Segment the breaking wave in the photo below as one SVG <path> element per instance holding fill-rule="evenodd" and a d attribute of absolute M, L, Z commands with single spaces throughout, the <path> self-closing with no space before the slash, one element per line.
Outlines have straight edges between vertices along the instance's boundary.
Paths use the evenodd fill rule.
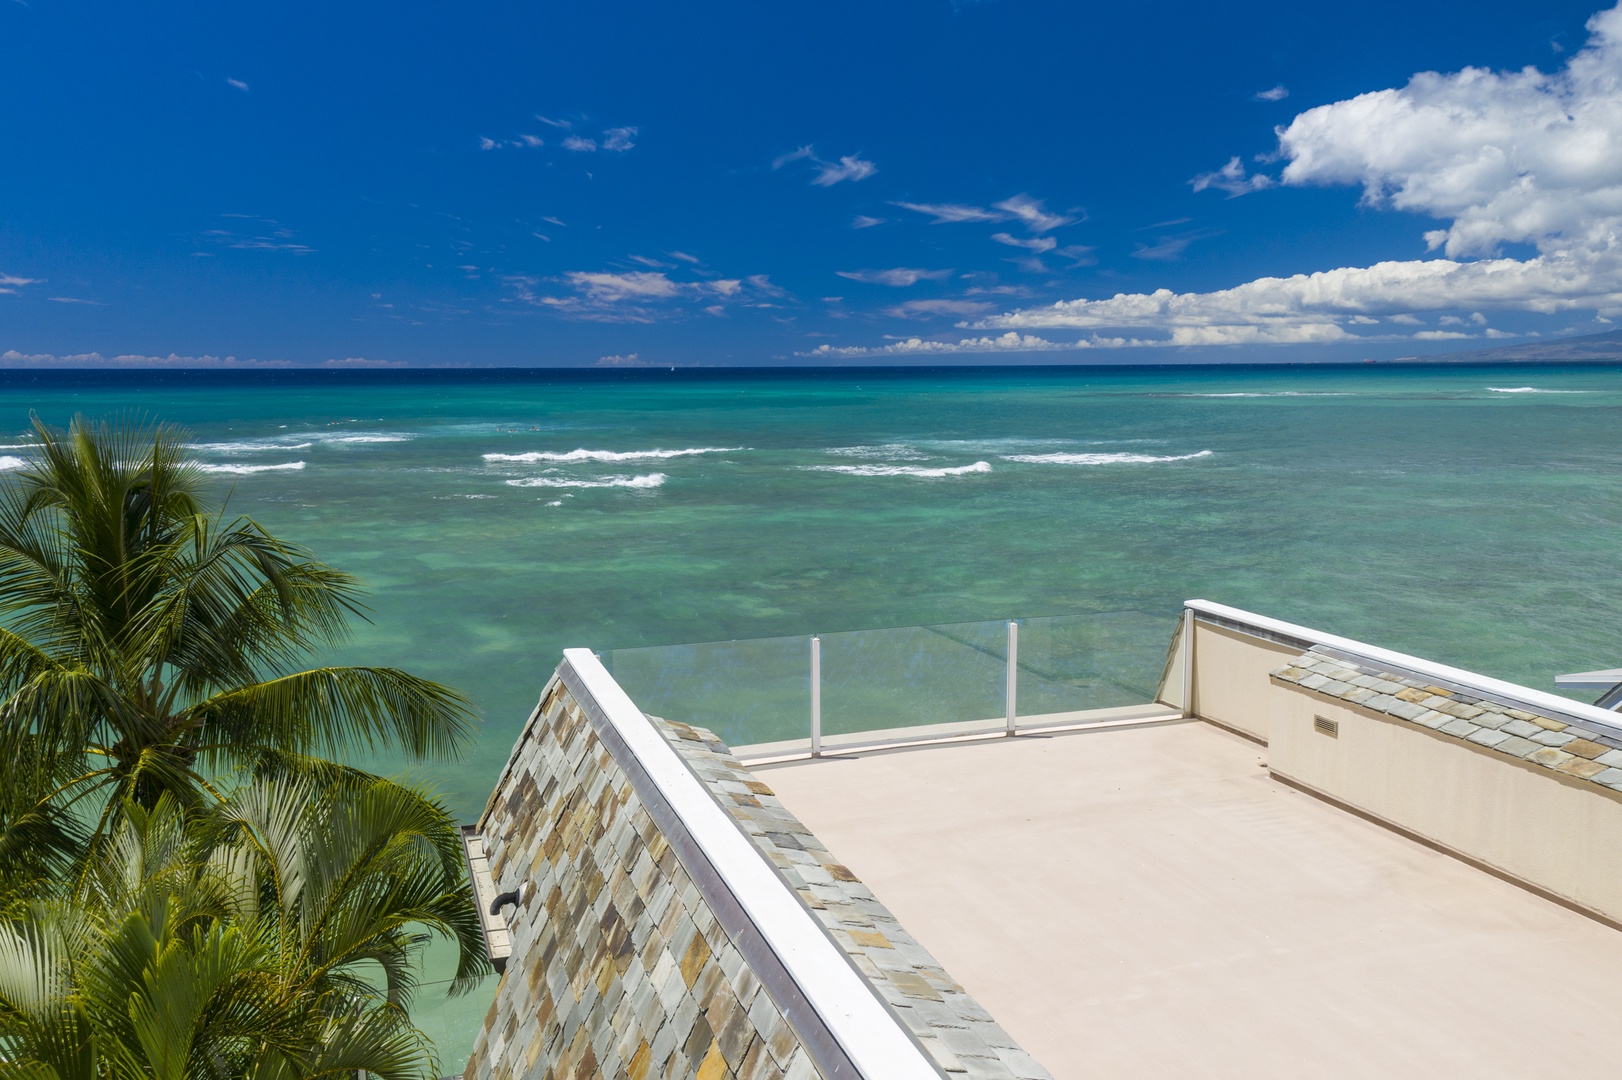
<path fill-rule="evenodd" d="M 1577 390 L 1565 390 L 1545 389 L 1528 386 L 1511 388 L 1491 387 L 1486 388 L 1491 392 L 1509 394 L 1543 393 L 1550 394 L 1576 394 L 1585 393 L 1589 391 Z"/>
<path fill-rule="evenodd" d="M 986 461 L 980 461 L 970 465 L 934 468 L 908 465 L 837 465 L 801 466 L 806 471 L 829 472 L 860 476 L 907 476 L 919 478 L 938 478 L 950 476 L 985 473 L 992 472 L 992 465 Z"/>
<path fill-rule="evenodd" d="M 1214 452 L 1208 449 L 1185 455 L 1152 455 L 1123 452 L 1109 453 L 1060 453 L 1013 455 L 1004 455 L 1004 460 L 1026 463 L 1073 465 L 1092 465 L 1158 463 L 1192 460 L 1212 456 Z"/>
<path fill-rule="evenodd" d="M 715 453 L 735 452 L 745 448 L 739 447 L 724 448 L 705 447 L 670 450 L 658 449 L 643 451 L 617 452 L 613 451 L 578 449 L 567 452 L 534 451 L 516 454 L 488 453 L 482 455 L 483 459 L 490 462 L 533 463 L 542 462 L 565 463 L 594 462 L 621 462 L 639 460 L 660 460 L 679 457 Z"/>
<path fill-rule="evenodd" d="M 26 467 L 29 463 L 26 459 L 13 455 L 0 455 L 0 471 L 7 471 L 14 470 Z"/>
<path fill-rule="evenodd" d="M 243 440 L 222 442 L 192 444 L 191 449 L 203 452 L 214 453 L 262 452 L 275 451 L 283 452 L 307 449 L 313 446 L 312 442 L 289 443 L 272 440 Z"/>
<path fill-rule="evenodd" d="M 306 466 L 304 460 L 279 464 L 261 465 L 238 463 L 204 464 L 197 466 L 204 472 L 238 475 L 246 475 L 267 472 L 303 470 Z"/>
<path fill-rule="evenodd" d="M 661 487 L 667 479 L 666 473 L 653 473 L 648 475 L 607 477 L 600 480 L 584 480 L 555 477 L 536 477 L 508 480 L 504 482 L 508 485 L 518 487 L 579 488 L 618 488 L 649 489 Z"/>

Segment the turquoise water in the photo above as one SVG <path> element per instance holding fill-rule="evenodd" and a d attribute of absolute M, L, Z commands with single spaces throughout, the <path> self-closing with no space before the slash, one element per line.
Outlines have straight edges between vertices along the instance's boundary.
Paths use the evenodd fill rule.
<path fill-rule="evenodd" d="M 235 507 L 371 583 L 374 615 L 340 659 L 406 667 L 465 689 L 484 710 L 483 736 L 464 761 L 422 769 L 464 815 L 476 815 L 537 693 L 566 645 L 608 649 L 1091 611 L 1141 610 L 1154 651 L 1182 599 L 1204 597 L 1549 689 L 1554 673 L 1622 664 L 1614 611 L 1622 565 L 1622 370 L 1606 367 L 1370 367 L 1338 368 L 621 374 L 372 374 L 8 376 L 0 384 L 4 423 L 21 433 L 32 408 L 50 423 L 135 410 L 188 425 Z M 468 1000 L 436 1013 L 452 1061 L 488 1002 Z"/>

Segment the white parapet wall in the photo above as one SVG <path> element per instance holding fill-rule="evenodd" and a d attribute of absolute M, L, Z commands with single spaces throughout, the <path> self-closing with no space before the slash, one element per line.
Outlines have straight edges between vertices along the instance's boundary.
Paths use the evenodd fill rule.
<path fill-rule="evenodd" d="M 1193 625 L 1192 714 L 1266 743 L 1268 768 L 1275 777 L 1606 921 L 1622 921 L 1622 717 L 1586 704 L 1419 658 L 1203 601 L 1189 601 Z"/>

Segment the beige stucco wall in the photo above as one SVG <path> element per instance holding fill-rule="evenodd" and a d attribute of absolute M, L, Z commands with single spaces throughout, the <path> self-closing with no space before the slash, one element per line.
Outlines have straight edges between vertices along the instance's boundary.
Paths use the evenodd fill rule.
<path fill-rule="evenodd" d="M 1274 684 L 1264 693 L 1283 705 L 1273 711 L 1268 765 L 1276 773 L 1610 919 L 1622 921 L 1622 797 L 1598 787 L 1390 716 L 1324 698 L 1305 690 Z M 1314 727 L 1315 715 L 1339 722 L 1338 736 L 1322 735 Z"/>
<path fill-rule="evenodd" d="M 1196 621 L 1194 637 L 1194 714 L 1268 743 L 1274 718 L 1287 710 L 1283 699 L 1275 693 L 1268 676 L 1300 654 L 1301 650 Z"/>

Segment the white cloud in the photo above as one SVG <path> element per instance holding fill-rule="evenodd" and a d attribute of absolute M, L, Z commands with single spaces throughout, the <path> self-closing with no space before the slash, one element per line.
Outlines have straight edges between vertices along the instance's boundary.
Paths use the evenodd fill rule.
<path fill-rule="evenodd" d="M 1029 232 L 1039 234 L 1076 222 L 1076 217 L 1048 212 L 1042 202 L 1024 194 L 1019 194 L 996 203 L 990 208 L 961 204 L 936 204 L 905 202 L 894 202 L 898 207 L 930 216 L 933 224 L 943 224 L 1020 221 Z"/>
<path fill-rule="evenodd" d="M 550 118 L 540 114 L 536 114 L 535 119 L 545 124 L 565 131 L 571 130 L 573 126 L 570 121 Z"/>
<path fill-rule="evenodd" d="M 676 317 L 688 309 L 684 305 L 696 302 L 712 314 L 724 311 L 727 302 L 761 307 L 786 294 L 764 275 L 753 275 L 739 279 L 675 280 L 663 271 L 572 271 L 551 279 L 517 275 L 504 278 L 513 302 L 547 310 L 564 317 L 600 322 L 645 323 Z M 561 294 L 548 285 L 562 285 Z"/>
<path fill-rule="evenodd" d="M 1051 213 L 1045 210 L 1041 200 L 1032 199 L 1027 195 L 1019 194 L 994 204 L 994 208 L 1018 220 L 1031 232 L 1040 234 L 1076 222 L 1076 218 L 1069 216 Z"/>
<path fill-rule="evenodd" d="M 910 300 L 887 309 L 884 314 L 900 318 L 928 318 L 942 316 L 965 318 L 984 314 L 994 309 L 995 305 L 982 301 L 945 299 Z"/>
<path fill-rule="evenodd" d="M 1270 89 L 1261 91 L 1253 95 L 1253 100 L 1264 102 L 1275 102 L 1283 100 L 1289 96 L 1289 91 L 1284 85 L 1278 84 Z"/>
<path fill-rule="evenodd" d="M 595 152 L 598 148 L 596 140 L 575 135 L 570 135 L 563 140 L 562 145 L 565 149 L 576 152 Z"/>
<path fill-rule="evenodd" d="M 1243 344 L 1394 340 L 1394 336 L 1364 329 L 1378 323 L 1422 327 L 1419 312 L 1484 327 L 1488 310 L 1548 314 L 1587 310 L 1603 318 L 1622 314 L 1622 70 L 1622 5 L 1593 16 L 1590 41 L 1554 74 L 1532 68 L 1502 73 L 1472 67 L 1452 74 L 1420 73 L 1399 89 L 1377 91 L 1303 112 L 1279 132 L 1280 184 L 1359 184 L 1366 205 L 1431 215 L 1445 225 L 1425 235 L 1447 257 L 1392 261 L 1256 280 L 1213 292 L 1177 293 L 1167 289 L 1020 309 L 966 324 L 977 329 L 1129 331 L 1134 345 Z M 1236 159 L 1194 184 L 1238 194 L 1265 186 Z M 1139 248 L 1139 258 L 1174 256 L 1194 238 L 1187 234 Z M 1464 330 L 1405 331 L 1409 340 L 1457 340 Z M 1520 259 L 1498 253 L 1507 244 L 1529 244 L 1537 253 Z"/>
<path fill-rule="evenodd" d="M 101 302 L 89 299 L 63 296 L 55 296 L 46 298 L 52 302 L 81 305 L 98 306 L 103 306 Z"/>
<path fill-rule="evenodd" d="M 1247 175 L 1240 157 L 1234 155 L 1226 165 L 1216 171 L 1199 174 L 1190 181 L 1194 191 L 1198 192 L 1213 188 L 1226 192 L 1231 199 L 1273 186 L 1274 180 L 1266 174 Z"/>
<path fill-rule="evenodd" d="M 129 367 L 205 368 L 224 367 L 287 367 L 298 366 L 289 361 L 242 359 L 232 356 L 203 355 L 199 356 L 172 354 L 165 356 L 130 354 L 105 356 L 97 352 L 74 354 L 23 353 L 16 350 L 8 350 L 0 354 L 0 367 L 69 367 L 92 368 Z"/>
<path fill-rule="evenodd" d="M 225 81 L 231 87 L 239 91 L 246 93 L 250 92 L 250 86 L 244 81 L 228 77 Z"/>
<path fill-rule="evenodd" d="M 1131 254 L 1133 258 L 1152 261 L 1173 261 L 1181 258 L 1189 245 L 1199 240 L 1207 239 L 1221 234 L 1222 230 L 1212 229 L 1200 229 L 1158 238 L 1154 245 L 1138 244 Z"/>
<path fill-rule="evenodd" d="M 992 235 L 991 239 L 996 242 L 1015 247 L 1023 248 L 1038 254 L 1050 251 L 1057 247 L 1057 241 L 1050 237 L 1035 237 L 1026 239 L 1016 238 L 1005 232 L 1000 232 Z"/>
<path fill-rule="evenodd" d="M 603 133 L 601 147 L 605 150 L 613 152 L 624 152 L 633 148 L 635 144 L 632 140 L 638 134 L 638 128 L 633 126 L 622 126 L 608 129 Z"/>
<path fill-rule="evenodd" d="M 1280 178 L 1287 184 L 1360 184 L 1367 204 L 1431 215 L 1451 224 L 1427 234 L 1427 240 L 1451 257 L 1495 254 L 1504 243 L 1529 243 L 1544 253 L 1580 249 L 1595 252 L 1613 248 L 1622 225 L 1622 30 L 1622 8 L 1612 8 L 1589 20 L 1590 40 L 1561 70 L 1548 75 L 1532 67 L 1503 74 L 1475 67 L 1451 74 L 1417 73 L 1404 88 L 1377 91 L 1301 113 L 1280 134 L 1280 154 L 1289 160 Z"/>
<path fill-rule="evenodd" d="M 875 174 L 878 170 L 872 162 L 862 159 L 859 154 L 842 156 L 836 161 L 828 161 L 816 156 L 814 145 L 808 144 L 780 155 L 772 161 L 771 168 L 775 171 L 793 162 L 808 160 L 817 167 L 817 173 L 810 182 L 818 186 L 831 186 L 845 181 L 858 182 Z"/>
<path fill-rule="evenodd" d="M 859 155 L 840 156 L 837 162 L 817 162 L 819 170 L 812 183 L 818 186 L 831 186 L 844 181 L 856 182 L 872 176 L 877 170 L 873 163 L 860 158 Z"/>
<path fill-rule="evenodd" d="M 626 354 L 617 354 L 600 356 L 596 362 L 596 366 L 603 367 L 643 367 L 650 366 L 649 362 L 641 360 L 638 353 L 633 352 Z"/>
<path fill-rule="evenodd" d="M 833 359 L 886 356 L 916 356 L 1055 351 L 1093 347 L 1093 343 L 1086 341 L 1070 343 L 1048 341 L 1038 337 L 1010 332 L 996 337 L 965 338 L 955 342 L 932 341 L 914 337 L 877 347 L 858 346 L 838 347 L 825 344 L 811 350 L 794 354 L 800 357 Z"/>
<path fill-rule="evenodd" d="M 943 280 L 951 276 L 952 270 L 929 270 L 901 267 L 883 270 L 837 271 L 838 276 L 868 284 L 878 284 L 895 287 L 905 287 L 913 285 L 922 280 Z"/>
<path fill-rule="evenodd" d="M 44 279 L 37 279 L 4 273 L 0 273 L 0 294 L 17 294 L 21 288 L 33 284 L 41 283 Z"/>
<path fill-rule="evenodd" d="M 1007 215 L 993 212 L 979 207 L 959 204 L 931 204 L 904 202 L 894 202 L 895 206 L 933 217 L 931 224 L 942 224 L 984 222 L 998 222 L 1008 220 Z"/>
<path fill-rule="evenodd" d="M 879 225 L 885 223 L 885 219 L 866 215 L 858 215 L 853 220 L 850 228 L 859 230 Z"/>

